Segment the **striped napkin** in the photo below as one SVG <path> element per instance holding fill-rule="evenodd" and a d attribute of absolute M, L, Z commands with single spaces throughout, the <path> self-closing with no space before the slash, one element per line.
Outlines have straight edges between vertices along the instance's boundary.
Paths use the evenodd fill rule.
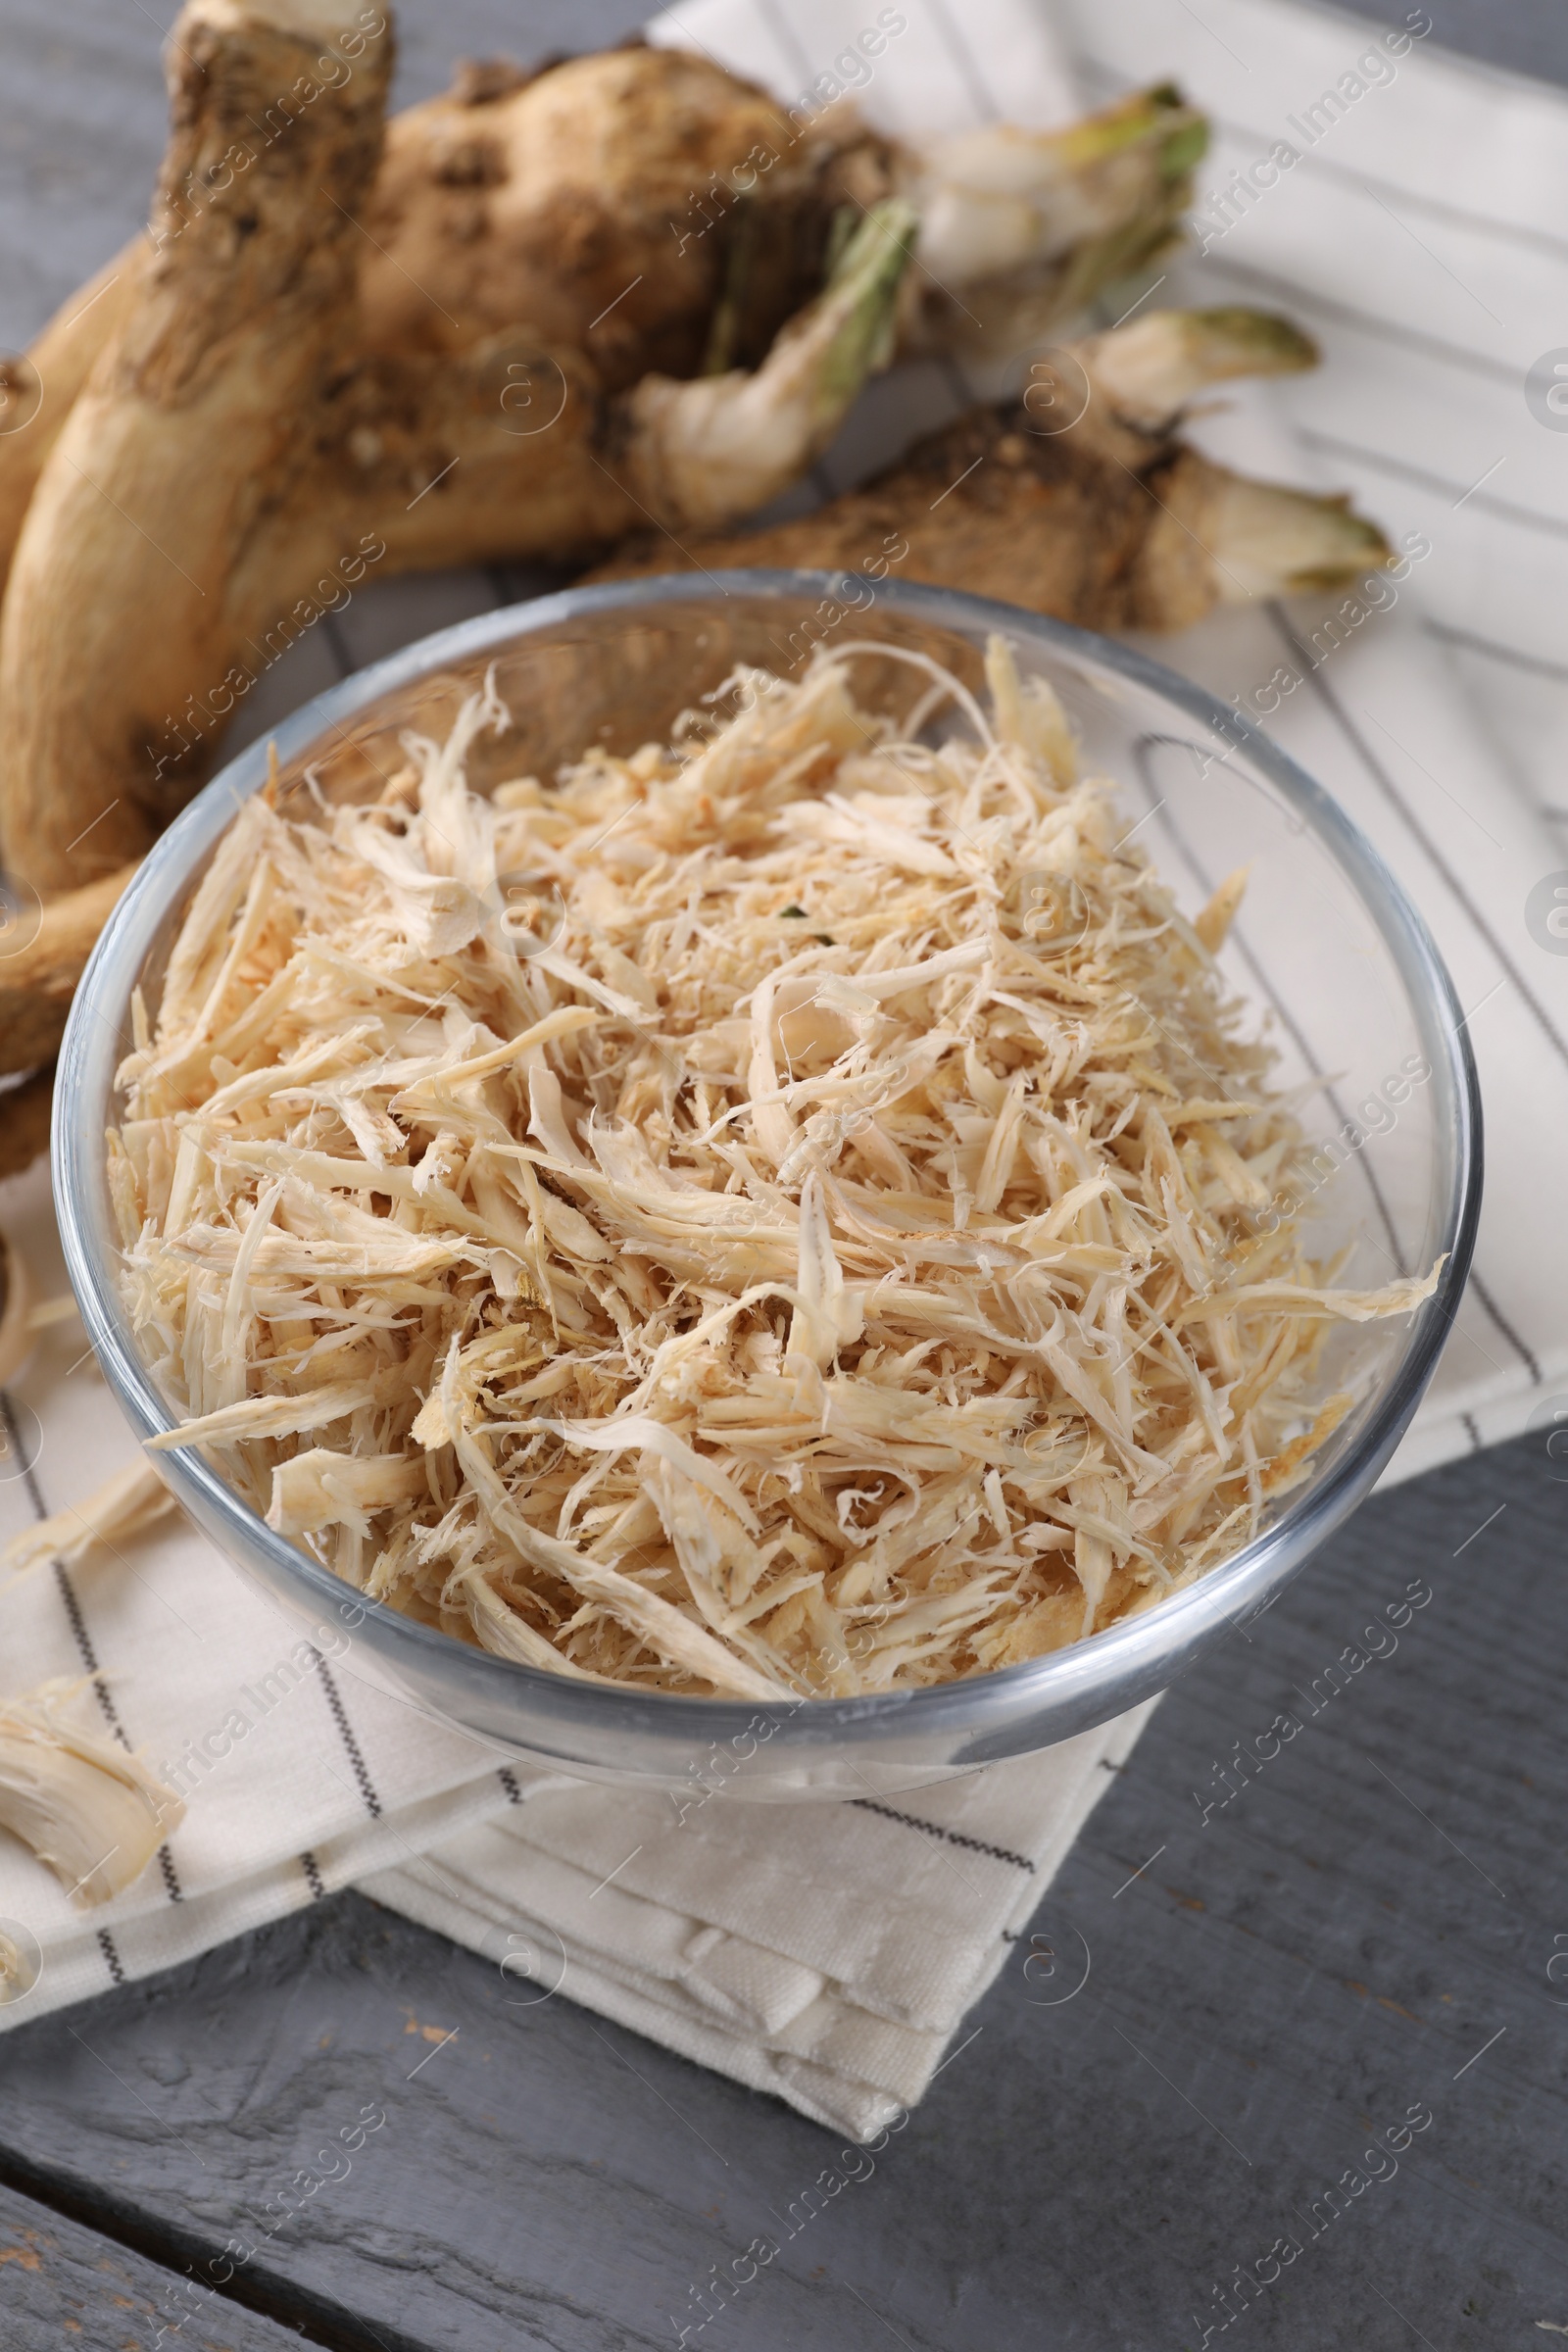
<path fill-rule="evenodd" d="M 1396 1478 L 1514 1432 L 1568 1399 L 1568 1267 L 1537 1246 L 1534 1200 L 1568 1147 L 1568 948 L 1551 925 L 1568 805 L 1547 764 L 1568 683 L 1544 564 L 1568 522 L 1568 100 L 1442 56 L 1423 32 L 1396 50 L 1381 30 L 1269 0 L 1125 0 L 1113 11 L 1065 0 L 1051 15 L 1023 0 L 909 0 L 881 12 L 858 0 L 696 0 L 660 20 L 654 37 L 705 47 L 793 98 L 848 84 L 889 128 L 955 127 L 1000 116 L 1046 125 L 1132 84 L 1174 74 L 1221 126 L 1203 180 L 1204 253 L 1169 267 L 1150 300 L 1281 304 L 1321 337 L 1325 368 L 1264 398 L 1239 393 L 1200 428 L 1212 455 L 1308 487 L 1348 486 L 1410 552 L 1394 594 L 1228 614 L 1152 650 L 1258 717 L 1345 802 L 1423 907 L 1455 977 L 1483 1074 L 1492 1170 L 1475 1275 L 1431 1395 L 1389 1475 Z M 513 2002 L 573 1997 L 851 2135 L 871 2136 L 922 2094 L 967 2009 L 1012 1951 L 1088 1811 L 1131 1750 L 1142 1713 L 1033 1759 L 925 1789 L 832 1807 L 780 1807 L 598 1790 L 511 1765 L 357 1679 L 351 1624 L 300 1632 L 185 1530 L 165 1525 L 111 1556 L 41 1571 L 0 1597 L 2 1654 L 44 1674 L 84 1677 L 79 1705 L 188 1790 L 188 1816 L 144 1881 L 99 1912 L 79 1914 L 25 1849 L 0 1837 L 0 1926 L 24 1963 L 4 2025 L 180 1961 L 349 1883 L 486 1955 Z M 49 1329 L 5 1404 L 0 1536 L 76 1501 L 132 1448 L 70 1323 Z M 400 643 L 523 591 L 522 580 L 480 572 L 368 592 L 276 666 L 252 728 Z M 990 386 L 947 364 L 906 370 L 877 387 L 821 471 L 826 493 Z M 0 1215 L 43 1294 L 63 1283 L 41 1169 L 0 1188 Z M 1071 1955 L 1047 1946 L 1032 1965 L 1039 1998 L 1071 1997 Z M 887 36 L 865 73 L 867 26 Z"/>

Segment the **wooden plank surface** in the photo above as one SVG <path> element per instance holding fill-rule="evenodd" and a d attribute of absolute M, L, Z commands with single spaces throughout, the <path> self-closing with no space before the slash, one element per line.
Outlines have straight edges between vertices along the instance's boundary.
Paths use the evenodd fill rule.
<path fill-rule="evenodd" d="M 183 2345 L 186 2352 L 285 2352 L 298 2336 L 46 2207 L 0 2186 L 0 2337 L 8 2352 L 59 2352 L 62 2345 L 115 2345 L 118 2352 L 151 2352 L 156 2343 Z"/>
<path fill-rule="evenodd" d="M 93 2197 L 103 2229 L 179 2265 L 235 2237 L 257 2249 L 236 2285 L 324 2344 L 581 2352 L 718 2341 L 734 2352 L 838 2352 L 897 2337 L 917 2352 L 1043 2343 L 1059 2352 L 1200 2347 L 1218 2284 L 1288 2237 L 1299 2247 L 1244 2315 L 1257 2352 L 1541 2345 L 1538 2320 L 1568 2327 L 1562 2179 L 1568 2130 L 1568 1900 L 1561 1870 L 1568 1793 L 1558 1663 L 1568 1641 L 1564 1487 L 1536 1440 L 1482 1456 L 1373 1501 L 1265 1617 L 1173 1690 L 930 2095 L 858 2180 L 864 2160 L 790 2113 L 554 1999 L 527 2008 L 495 1970 L 352 1896 L 0 2042 L 0 2172 L 41 2199 Z M 263 2240 L 271 2204 L 365 2107 L 387 2117 L 337 2180 Z M 701 2332 L 702 2287 L 762 2236 L 780 2249 Z M 1254 1759 L 1228 1803 L 1214 1773 L 1241 1740 Z M 1301 1727 L 1260 1764 L 1258 1739 L 1283 1714 Z M 1400 2146 L 1410 2109 L 1433 2120 Z"/>

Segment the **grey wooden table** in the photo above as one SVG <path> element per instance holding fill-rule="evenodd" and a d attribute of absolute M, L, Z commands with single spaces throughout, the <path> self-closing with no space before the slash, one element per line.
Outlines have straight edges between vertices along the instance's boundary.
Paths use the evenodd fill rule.
<path fill-rule="evenodd" d="M 959 2052 L 870 2175 L 814 2219 L 745 2294 L 703 2328 L 702 2284 L 813 2181 L 836 2145 L 808 2123 L 556 1999 L 526 2009 L 489 1966 L 352 1895 L 0 2040 L 0 2352 L 147 2352 L 160 2339 L 201 2352 L 263 2352 L 290 2341 L 388 2352 L 602 2352 L 710 2341 L 732 2352 L 834 2352 L 896 2341 L 914 2351 L 1194 2352 L 1235 2329 L 1257 2349 L 1542 2346 L 1568 2328 L 1563 2170 L 1568 2166 L 1568 1757 L 1559 1697 L 1568 1634 L 1566 1472 L 1536 1440 L 1494 1450 L 1372 1501 L 1274 1609 L 1173 1690 L 1068 1862 Z M 16 343 L 134 226 L 163 134 L 156 49 L 166 5 L 3 0 L 7 70 L 0 91 L 0 338 Z M 440 87 L 453 50 L 532 52 L 612 36 L 635 20 L 631 5 L 406 5 L 403 97 Z M 1558 0 L 1430 0 L 1438 39 L 1568 80 L 1568 28 Z M 385 2115 L 353 2168 L 229 2277 L 224 2245 L 248 2237 L 324 2132 L 366 2109 Z M 1289 1708 L 1304 1732 L 1244 1786 L 1225 1761 Z M 1389 1647 L 1362 1630 L 1413 1586 L 1431 1593 Z M 1286 2238 L 1300 2248 L 1244 2306 L 1235 2278 Z M 1041 1954 L 1089 1951 L 1080 1990 Z"/>

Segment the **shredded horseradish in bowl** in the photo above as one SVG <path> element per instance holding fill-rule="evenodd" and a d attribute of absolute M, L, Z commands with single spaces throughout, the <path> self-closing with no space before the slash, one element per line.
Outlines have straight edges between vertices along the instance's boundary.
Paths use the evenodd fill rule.
<path fill-rule="evenodd" d="M 1119 818 L 1112 783 L 1080 775 L 1060 704 L 991 640 L 988 710 L 924 655 L 850 644 L 790 681 L 748 668 L 662 744 L 471 793 L 465 759 L 510 717 L 489 685 L 442 743 L 406 735 L 407 762 L 369 806 L 251 799 L 223 838 L 178 928 L 154 1019 L 139 995 L 109 1158 L 124 1301 L 154 1381 L 182 1418 L 153 1446 L 199 1446 L 250 1507 L 363 1593 L 507 1659 L 621 1687 L 771 1699 L 906 1690 L 1041 1657 L 1159 1602 L 1248 1543 L 1350 1406 L 1324 1379 L 1332 1326 L 1408 1312 L 1438 1276 L 1344 1290 L 1289 1201 L 1304 1140 L 1267 1043 L 1214 961 L 1245 877 L 1186 921 Z M 929 686 L 899 729 L 856 699 L 855 666 L 869 656 L 916 664 Z"/>

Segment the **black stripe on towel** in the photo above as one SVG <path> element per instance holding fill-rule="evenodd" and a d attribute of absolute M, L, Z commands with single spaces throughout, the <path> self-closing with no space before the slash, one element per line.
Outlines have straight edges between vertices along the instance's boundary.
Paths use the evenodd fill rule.
<path fill-rule="evenodd" d="M 1315 692 L 1361 761 L 1365 772 L 1379 787 L 1400 816 L 1406 828 L 1440 873 L 1480 936 L 1487 942 L 1499 967 L 1513 984 L 1559 1056 L 1568 1062 L 1568 1045 L 1462 882 L 1411 808 L 1407 800 L 1354 725 L 1338 697 L 1317 668 L 1284 610 L 1272 601 L 1266 609 L 1280 636 L 1302 665 L 1307 685 Z"/>
<path fill-rule="evenodd" d="M 1035 1875 L 1037 1868 L 1035 1861 L 1013 1851 L 907 1814 L 878 1801 L 869 1799 L 849 1799 L 853 1805 L 913 1829 L 930 1838 L 971 1850 L 1005 1863 L 1029 1875 Z"/>
<path fill-rule="evenodd" d="M 1299 425 L 1297 434 L 1306 446 L 1359 463 L 1421 487 L 1452 498 L 1453 506 L 1473 499 L 1476 506 L 1511 523 L 1555 537 L 1568 537 L 1568 519 L 1516 504 L 1414 465 L 1394 455 Z"/>
<path fill-rule="evenodd" d="M 112 1936 L 106 1928 L 97 1931 L 97 1940 L 103 1955 L 113 1983 L 118 1985 L 125 1982 L 124 1971 Z"/>
<path fill-rule="evenodd" d="M 1488 1315 L 1527 1367 L 1533 1384 L 1539 1386 L 1543 1383 L 1539 1360 L 1524 1340 L 1505 1317 L 1473 1265 L 1467 1286 L 1474 1292 Z"/>
<path fill-rule="evenodd" d="M 368 1769 L 364 1755 L 353 1730 L 340 1692 L 324 1657 L 316 1650 L 318 1677 L 357 1780 L 368 1810 L 372 1818 L 380 1819 L 382 1806 Z"/>
<path fill-rule="evenodd" d="M 1568 666 L 1498 643 L 1486 637 L 1424 616 L 1422 625 L 1428 634 L 1446 643 L 1457 645 L 1480 654 L 1494 661 L 1559 682 L 1568 683 Z"/>
<path fill-rule="evenodd" d="M 981 63 L 962 36 L 944 0 L 927 0 L 929 17 L 967 89 L 971 102 L 984 119 L 994 122 L 1000 121 L 1003 113 L 984 78 Z"/>
<path fill-rule="evenodd" d="M 1362 168 L 1342 166 L 1312 149 L 1299 160 L 1309 165 L 1313 173 L 1374 197 L 1380 187 L 1390 198 L 1433 220 L 1538 252 L 1558 263 L 1568 258 L 1568 242 L 1544 230 L 1538 230 L 1426 195 L 1402 183 L 1366 172 Z M 1224 131 L 1242 143 L 1257 145 L 1265 154 L 1275 134 L 1260 132 L 1205 109 L 1211 128 Z"/>
<path fill-rule="evenodd" d="M 1253 264 L 1226 257 L 1212 249 L 1202 259 L 1203 269 L 1266 291 L 1274 299 L 1289 305 L 1293 315 L 1303 312 L 1327 319 L 1385 346 L 1423 357 L 1494 381 L 1518 385 L 1518 368 L 1405 324 L 1380 318 L 1347 301 L 1329 297 L 1320 288 L 1295 283 Z"/>
<path fill-rule="evenodd" d="M 82 1665 L 93 1680 L 93 1688 L 103 1714 L 116 1740 L 128 1751 L 130 1744 L 106 1683 L 102 1678 L 99 1664 L 72 1580 L 64 1563 L 57 1558 L 53 1563 L 55 1581 Z"/>
<path fill-rule="evenodd" d="M 310 1887 L 313 1899 L 318 1901 L 323 1898 L 326 1890 L 314 1852 L 305 1850 L 299 1857 L 301 1866 Z"/>
<path fill-rule="evenodd" d="M 512 1805 L 520 1805 L 522 1801 L 520 1789 L 514 1775 L 509 1767 L 503 1767 L 498 1770 L 497 1777 Z"/>

